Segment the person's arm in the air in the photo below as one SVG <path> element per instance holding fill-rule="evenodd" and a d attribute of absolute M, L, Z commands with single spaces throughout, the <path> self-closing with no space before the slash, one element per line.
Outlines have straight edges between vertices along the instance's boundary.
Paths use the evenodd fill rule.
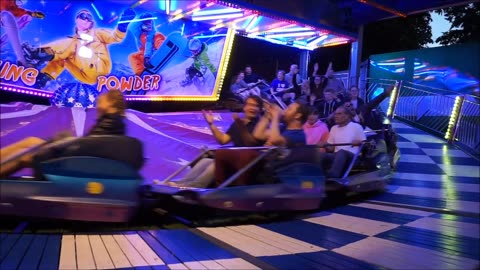
<path fill-rule="evenodd" d="M 206 121 L 212 133 L 212 134 L 218 143 L 222 145 L 229 143 L 231 141 L 231 137 L 229 135 L 222 132 L 215 126 L 213 116 L 211 111 L 208 112 L 204 111 L 203 110 L 203 114 Z"/>
<path fill-rule="evenodd" d="M 272 117 L 270 129 L 270 134 L 267 143 L 268 146 L 282 146 L 287 145 L 287 141 L 286 138 L 281 135 L 280 128 L 280 124 L 281 110 L 278 106 L 274 106 L 276 107 L 272 109 Z"/>
<path fill-rule="evenodd" d="M 260 141 L 266 141 L 269 135 L 268 130 L 268 126 L 270 122 L 269 115 L 265 114 L 260 120 L 255 127 L 253 133 L 254 138 Z"/>

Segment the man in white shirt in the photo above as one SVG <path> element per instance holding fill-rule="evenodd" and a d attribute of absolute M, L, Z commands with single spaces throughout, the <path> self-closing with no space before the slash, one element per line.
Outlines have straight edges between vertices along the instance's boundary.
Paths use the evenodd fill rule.
<path fill-rule="evenodd" d="M 326 175 L 331 178 L 341 178 L 347 165 L 352 159 L 354 155 L 358 152 L 361 142 L 367 140 L 364 132 L 362 126 L 352 121 L 353 116 L 352 113 L 353 112 L 342 106 L 337 108 L 334 115 L 336 125 L 332 127 L 326 146 L 327 151 L 332 153 L 327 153 L 326 160 L 331 161 L 331 166 Z M 327 146 L 334 144 L 350 144 L 352 145 L 338 146 Z"/>

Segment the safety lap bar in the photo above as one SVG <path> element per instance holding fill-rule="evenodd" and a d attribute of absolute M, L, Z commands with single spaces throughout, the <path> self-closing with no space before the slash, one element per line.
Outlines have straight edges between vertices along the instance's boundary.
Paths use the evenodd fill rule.
<path fill-rule="evenodd" d="M 186 164 L 170 175 L 161 183 L 164 184 L 165 184 L 169 182 L 175 177 L 178 175 L 192 164 L 196 162 L 200 159 L 209 151 L 208 148 L 202 148 L 202 152 L 194 159 L 190 162 Z"/>
<path fill-rule="evenodd" d="M 269 154 L 274 150 L 277 148 L 270 148 L 257 157 L 247 165 L 243 168 L 237 172 L 219 186 L 218 186 L 217 190 L 220 189 L 227 187 L 229 185 L 235 181 L 239 177 L 248 170 L 255 165 Z"/>
<path fill-rule="evenodd" d="M 342 178 L 342 179 L 346 178 L 349 174 L 355 163 L 358 158 L 358 157 L 362 151 L 363 147 L 364 147 L 365 143 L 362 143 L 359 147 L 358 151 L 357 152 L 352 159 L 352 160 L 349 166 L 345 172 Z"/>

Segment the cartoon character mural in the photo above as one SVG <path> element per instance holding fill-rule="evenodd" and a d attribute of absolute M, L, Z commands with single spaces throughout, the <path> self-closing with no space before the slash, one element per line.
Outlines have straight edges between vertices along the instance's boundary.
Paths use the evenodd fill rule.
<path fill-rule="evenodd" d="M 8 40 L 9 40 L 17 58 L 17 65 L 25 66 L 27 63 L 23 54 L 19 33 L 20 29 L 24 28 L 33 18 L 44 19 L 45 17 L 44 13 L 37 11 L 31 11 L 20 7 L 25 4 L 26 0 L 21 1 L 19 0 L 0 0 L 1 20 L 1 27 L 4 32 L 1 36 L 1 45 L 2 49 L 6 45 Z"/>
<path fill-rule="evenodd" d="M 112 89 L 118 89 L 126 95 L 138 95 L 175 97 L 196 96 L 215 96 L 216 75 L 222 56 L 228 31 L 224 29 L 210 30 L 211 25 L 201 22 L 193 22 L 186 18 L 173 20 L 174 16 L 159 9 L 155 1 L 138 1 L 133 4 L 120 1 L 80 1 L 58 0 L 54 1 L 0 0 L 1 14 L 1 28 L 0 83 L 15 88 L 33 88 L 52 93 L 52 105 L 62 106 L 93 107 L 99 93 Z M 186 8 L 188 3 L 178 2 L 177 11 Z M 191 83 L 201 81 L 201 85 Z"/>
<path fill-rule="evenodd" d="M 96 83 L 98 76 L 110 74 L 112 67 L 112 63 L 107 45 L 121 42 L 125 38 L 127 29 L 130 21 L 135 17 L 135 12 L 128 8 L 120 17 L 119 22 L 115 30 L 100 29 L 96 29 L 92 14 L 89 10 L 83 9 L 76 14 L 75 21 L 75 34 L 65 39 L 59 40 L 49 44 L 44 47 L 35 48 L 24 43 L 24 48 L 27 60 L 30 64 L 38 65 L 44 62 L 48 62 L 46 66 L 42 69 L 35 86 L 37 88 L 43 88 L 48 81 L 56 79 L 66 68 L 79 82 L 92 85 Z"/>
<path fill-rule="evenodd" d="M 184 87 L 198 81 L 201 85 L 204 81 L 204 77 L 207 73 L 207 69 L 211 71 L 214 77 L 217 77 L 217 71 L 216 67 L 212 64 L 208 55 L 208 45 L 197 38 L 191 38 L 188 44 L 188 48 L 192 54 L 193 62 L 191 66 L 186 69 L 185 74 L 185 79 L 181 82 L 181 86 Z"/>
<path fill-rule="evenodd" d="M 154 16 L 150 13 L 143 13 L 139 18 L 140 22 L 137 27 L 131 27 L 131 31 L 133 32 L 138 44 L 138 51 L 133 53 L 129 55 L 129 60 L 131 67 L 133 71 L 136 75 L 140 75 L 144 72 L 145 68 L 152 68 L 154 67 L 150 61 L 151 58 L 155 51 L 158 50 L 165 40 L 166 38 L 163 34 L 155 30 L 155 25 L 153 20 Z"/>

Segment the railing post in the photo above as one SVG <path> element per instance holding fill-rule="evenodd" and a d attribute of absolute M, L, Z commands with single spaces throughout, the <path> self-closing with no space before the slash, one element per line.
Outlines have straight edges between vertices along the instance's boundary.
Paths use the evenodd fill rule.
<path fill-rule="evenodd" d="M 447 143 L 453 143 L 454 140 L 458 129 L 458 125 L 461 114 L 462 109 L 465 98 L 465 96 L 457 96 L 455 99 L 454 105 L 450 116 L 449 122 L 446 133 L 444 138 L 449 142 Z"/>
<path fill-rule="evenodd" d="M 400 93 L 400 89 L 402 85 L 402 81 L 397 81 L 395 84 L 394 88 L 391 93 L 390 98 L 389 106 L 387 112 L 387 117 L 391 119 L 393 119 L 395 114 L 396 109 L 399 95 Z"/>

